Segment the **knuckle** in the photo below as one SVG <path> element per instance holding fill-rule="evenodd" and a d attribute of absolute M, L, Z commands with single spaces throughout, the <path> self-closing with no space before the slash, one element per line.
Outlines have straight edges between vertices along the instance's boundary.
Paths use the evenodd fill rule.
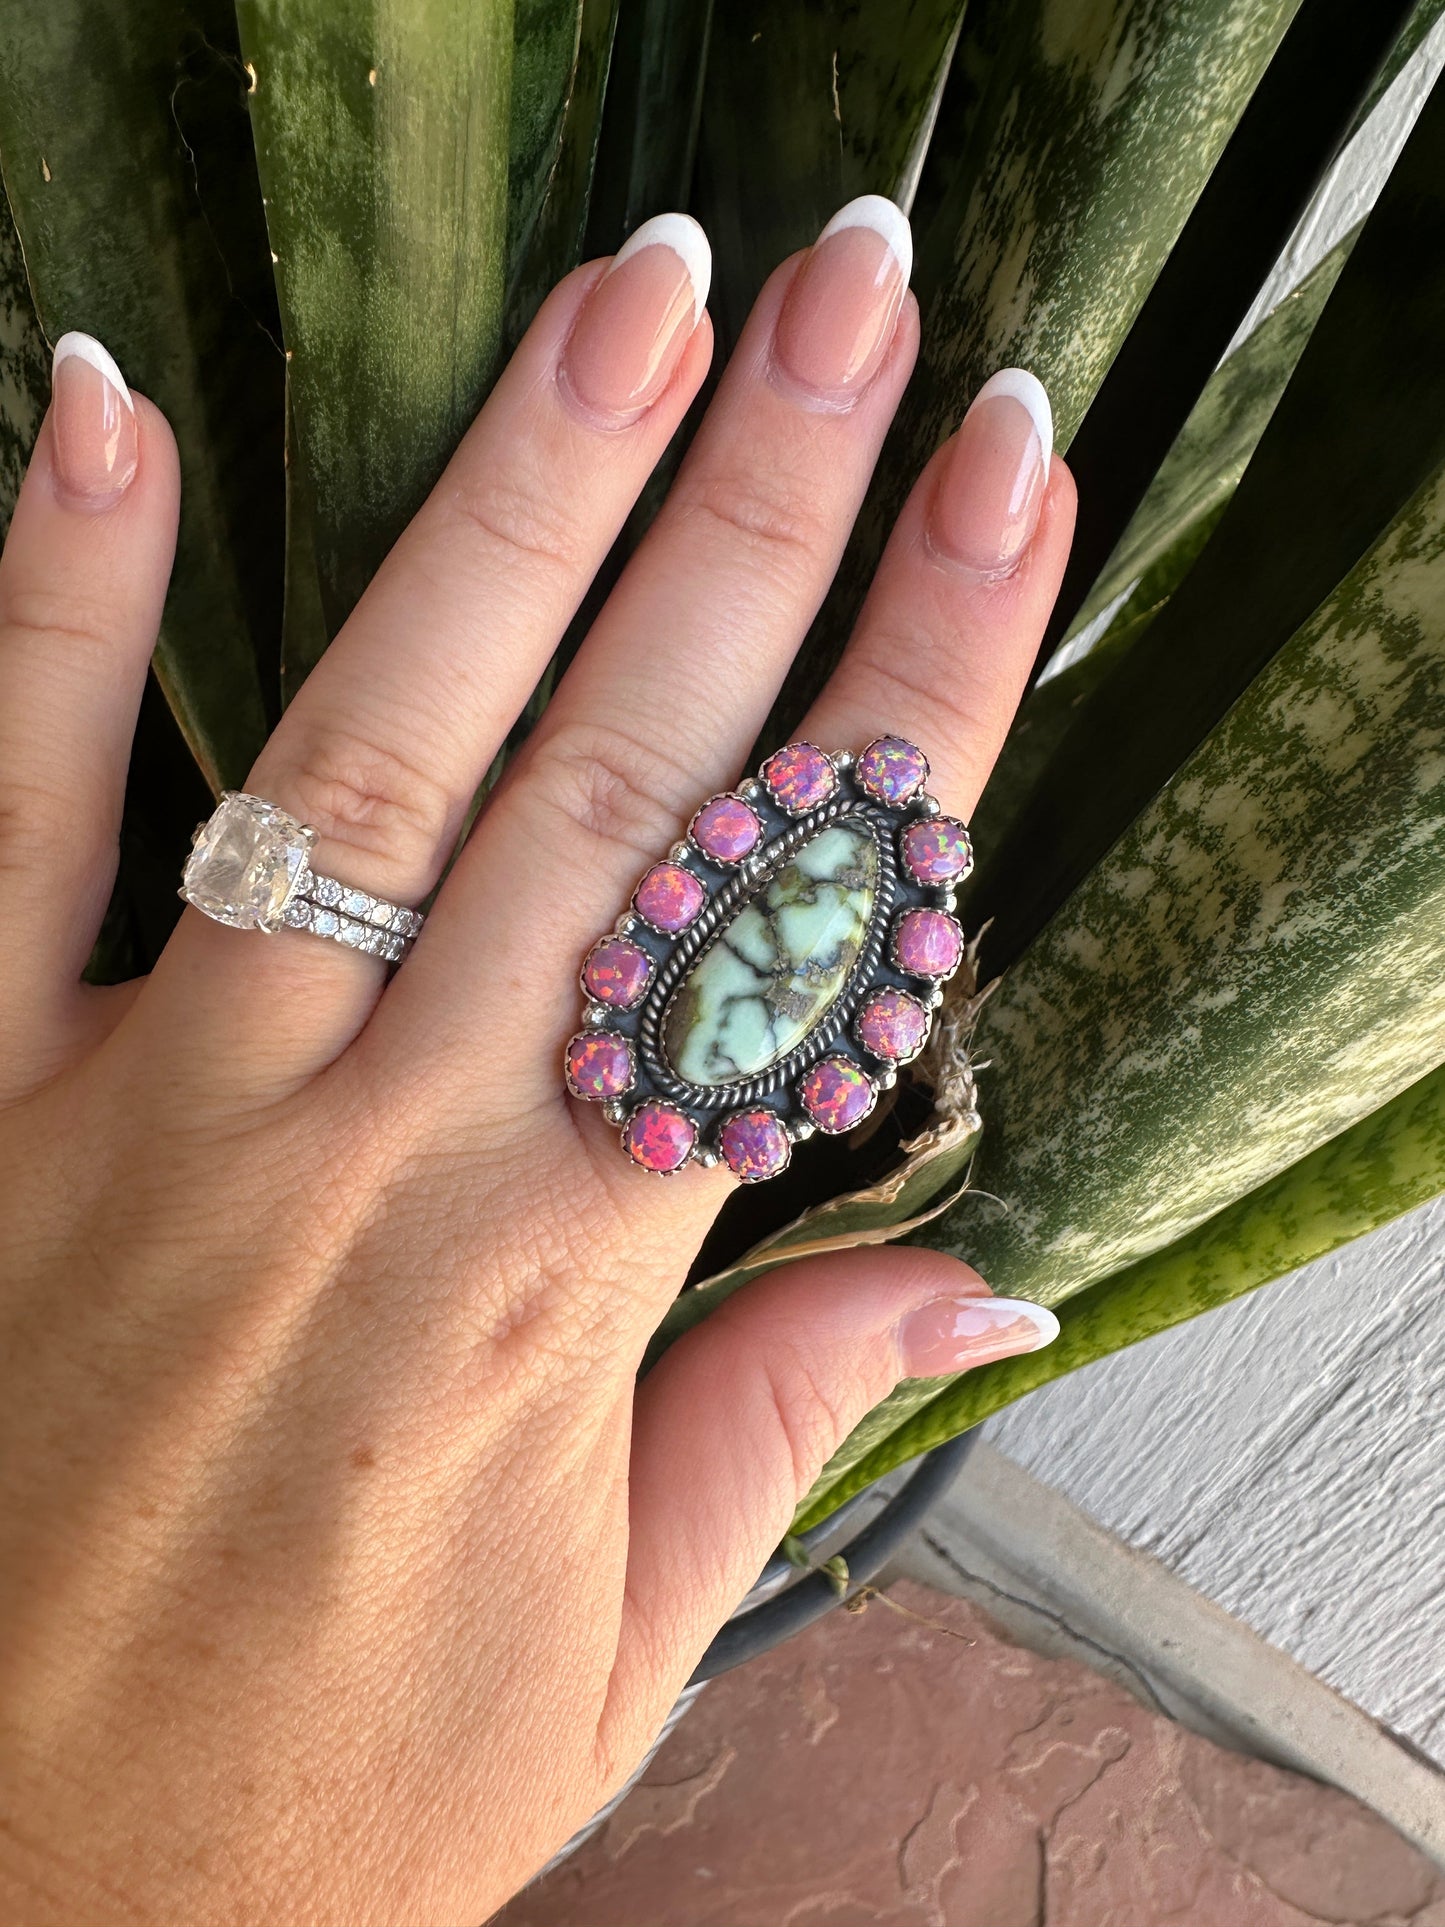
<path fill-rule="evenodd" d="M 107 605 L 59 586 L 10 588 L 0 603 L 0 630 L 11 640 L 36 640 L 51 648 L 58 640 L 82 651 L 110 652 L 113 647 L 112 635 L 113 610 Z"/>
<path fill-rule="evenodd" d="M 730 543 L 741 548 L 750 564 L 765 568 L 788 581 L 811 574 L 832 545 L 823 521 L 796 478 L 762 469 L 719 468 L 699 476 L 683 494 L 677 512 L 685 519 L 697 519 L 724 532 Z"/>
<path fill-rule="evenodd" d="M 473 541 L 479 540 L 485 549 L 510 563 L 520 561 L 548 572 L 572 574 L 581 566 L 578 535 L 567 506 L 566 494 L 539 474 L 496 473 L 471 475 L 458 485 L 451 498 L 451 510 Z"/>
<path fill-rule="evenodd" d="M 374 856 L 386 865 L 412 870 L 420 863 L 430 863 L 449 830 L 455 804 L 446 787 L 416 762 L 384 746 L 347 731 L 317 729 L 303 745 L 288 778 L 298 815 L 327 838 Z"/>
<path fill-rule="evenodd" d="M 660 844 L 677 829 L 679 815 L 697 780 L 659 745 L 642 741 L 624 730 L 603 723 L 570 720 L 558 725 L 540 748 L 528 791 L 529 804 L 539 800 L 603 851 L 622 850 L 643 859 L 658 855 Z"/>
<path fill-rule="evenodd" d="M 790 1460 L 797 1497 L 806 1493 L 822 1468 L 851 1428 L 846 1399 L 839 1387 L 826 1382 L 799 1348 L 786 1344 L 770 1351 L 763 1361 L 769 1406 Z"/>

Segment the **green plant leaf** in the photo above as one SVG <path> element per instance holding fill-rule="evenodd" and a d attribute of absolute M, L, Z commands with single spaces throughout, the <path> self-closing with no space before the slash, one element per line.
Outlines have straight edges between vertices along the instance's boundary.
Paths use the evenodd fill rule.
<path fill-rule="evenodd" d="M 1445 309 L 1445 90 L 1435 90 L 1345 265 L 1243 477 L 1202 554 L 1159 614 L 1129 646 L 1079 676 L 1069 719 L 1006 836 L 980 839 L 980 862 L 963 901 L 969 919 L 993 922 L 985 953 L 992 969 L 1005 968 L 1288 638 L 1332 590 L 1445 458 L 1445 359 L 1438 350 Z M 1015 778 L 1005 772 L 1000 806 L 1011 809 Z"/>
<path fill-rule="evenodd" d="M 847 8 L 823 9 L 807 0 L 746 0 L 717 9 L 713 24 L 699 142 L 696 210 L 711 239 L 718 270 L 712 307 L 721 356 L 730 351 L 763 280 L 783 258 L 810 242 L 839 206 L 863 192 L 878 192 L 909 206 L 962 12 L 961 0 L 919 0 L 902 10 L 891 0 L 857 0 Z"/>
<path fill-rule="evenodd" d="M 831 673 L 895 516 L 914 478 L 990 372 L 1009 364 L 1031 368 L 1050 389 L 1058 447 L 1066 449 L 1297 5 L 1295 0 L 1129 0 L 1110 6 L 1062 6 L 1055 0 L 1026 0 L 965 15 L 957 56 L 976 73 L 977 107 L 956 121 L 941 115 L 920 191 L 930 216 L 917 234 L 914 283 L 924 316 L 919 365 L 836 585 L 776 707 L 767 735 L 782 740 Z M 948 177 L 946 192 L 934 197 L 927 176 L 934 163 Z M 976 62 L 969 43 L 976 32 L 988 38 Z"/>
<path fill-rule="evenodd" d="M 1052 1305 L 1172 1244 L 1350 1127 L 1435 1066 L 1445 1034 L 1445 732 L 1445 468 L 1440 471 L 1083 884 L 983 1007 L 976 1044 L 995 1066 L 983 1103 L 989 1123 L 972 1174 L 978 1189 L 917 1237 L 970 1260 L 999 1292 Z M 876 1450 L 935 1389 L 905 1385 L 868 1420 L 863 1446 L 845 1445 L 847 1461 Z"/>
<path fill-rule="evenodd" d="M 102 338 L 136 386 L 163 407 L 177 435 L 185 479 L 177 560 L 156 656 L 157 673 L 192 750 L 213 788 L 242 781 L 268 727 L 261 665 L 275 662 L 280 628 L 283 380 L 273 318 L 231 10 L 224 0 L 133 0 L 122 10 L 95 0 L 57 0 L 43 7 L 12 10 L 0 78 L 0 161 L 38 317 L 48 339 L 76 327 Z"/>
<path fill-rule="evenodd" d="M 251 84 L 250 104 L 291 375 L 302 484 L 310 490 L 317 566 L 328 628 L 333 634 L 436 479 L 490 385 L 501 344 L 505 276 L 512 32 L 510 0 L 241 0 L 236 8 Z"/>
<path fill-rule="evenodd" d="M 588 254 L 613 253 L 636 226 L 656 213 L 685 208 L 690 200 L 714 0 L 621 0 L 609 78 L 587 239 Z"/>
<path fill-rule="evenodd" d="M 0 543 L 5 537 L 23 476 L 49 401 L 50 377 L 49 350 L 34 311 L 21 244 L 6 202 L 0 195 Z"/>
<path fill-rule="evenodd" d="M 516 45 L 514 60 L 508 230 L 508 281 L 506 331 L 509 344 L 518 342 L 547 292 L 581 260 L 619 0 L 581 0 L 575 11 L 552 0 L 517 0 Z M 568 28 L 564 58 L 559 59 L 559 28 Z"/>
<path fill-rule="evenodd" d="M 1051 762 L 1074 727 L 1080 705 L 1109 680 L 1189 572 L 1218 524 L 1293 372 L 1346 259 L 1353 237 L 1330 255 L 1216 371 L 1056 657 L 1023 702 L 972 822 L 978 849 L 997 851 L 1050 777 Z M 1103 615 L 1109 625 L 1086 646 L 1085 632 Z"/>
<path fill-rule="evenodd" d="M 911 1416 L 898 1424 L 898 1408 L 881 1408 L 835 1458 L 798 1514 L 794 1531 L 806 1530 L 885 1472 L 978 1423 L 1040 1386 L 1274 1280 L 1445 1191 L 1445 1070 L 1443 1065 L 1357 1124 L 1178 1240 L 1071 1298 L 1062 1308 L 1060 1337 L 1043 1351 L 997 1362 L 951 1380 L 919 1381 L 904 1389 L 919 1396 Z"/>

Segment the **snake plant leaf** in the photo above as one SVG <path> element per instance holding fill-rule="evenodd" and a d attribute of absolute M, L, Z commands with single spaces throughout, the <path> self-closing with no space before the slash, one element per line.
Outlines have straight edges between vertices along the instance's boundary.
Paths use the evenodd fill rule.
<path fill-rule="evenodd" d="M 976 1045 L 992 1061 L 976 1180 L 1004 1206 L 950 1215 L 928 1240 L 967 1253 L 998 1289 L 1053 1303 L 1186 1231 L 1389 1099 L 1438 1061 L 1445 1016 L 1445 463 L 1085 881 L 983 1008 Z"/>
<path fill-rule="evenodd" d="M 1445 11 L 1445 0 L 1417 0 L 1390 54 L 1373 80 L 1356 118 L 1354 131 L 1358 131 L 1373 112 L 1396 79 L 1412 59 Z"/>
<path fill-rule="evenodd" d="M 989 1120 L 973 1170 L 978 1190 L 916 1236 L 969 1259 L 999 1292 L 1053 1305 L 1177 1242 L 1392 1099 L 1439 1063 L 1445 1014 L 1445 464 L 1357 568 L 1273 662 L 1002 981 L 981 1014 L 976 1042 L 995 1067 L 983 1105 Z M 913 1383 L 869 1416 L 861 1442 L 844 1443 L 848 1463 L 873 1454 L 937 1389 Z"/>
<path fill-rule="evenodd" d="M 957 124 L 940 114 L 921 192 L 932 214 L 916 235 L 914 284 L 923 312 L 920 361 L 838 580 L 777 704 L 767 733 L 781 740 L 812 701 L 836 662 L 889 529 L 914 478 L 990 372 L 1009 364 L 1031 368 L 1050 390 L 1058 447 L 1066 449 L 1295 10 L 1298 0 L 1120 0 L 1112 6 L 1065 7 L 1052 0 L 1026 0 L 982 17 L 991 36 L 978 106 Z M 928 167 L 957 141 L 964 151 L 944 161 L 950 186 L 935 202 L 928 194 Z M 956 59 L 968 59 L 974 17 L 966 13 Z"/>
<path fill-rule="evenodd" d="M 35 314 L 21 244 L 6 202 L 0 195 L 0 543 L 4 539 L 27 464 L 48 404 L 50 384 L 49 350 Z"/>
<path fill-rule="evenodd" d="M 1217 369 L 1062 646 L 1021 706 L 972 822 L 976 845 L 984 853 L 999 849 L 1047 778 L 1051 762 L 1091 693 L 1107 681 L 1194 565 L 1230 500 L 1310 336 L 1355 238 L 1351 236 L 1324 260 Z"/>
<path fill-rule="evenodd" d="M 1438 349 L 1445 308 L 1445 90 L 1435 89 L 1366 223 L 1237 489 L 1197 563 L 1135 645 L 1097 667 L 1008 836 L 982 849 L 964 904 L 970 920 L 993 920 L 986 953 L 991 968 L 1005 968 L 1283 643 L 1341 580 L 1445 457 L 1445 361 Z"/>
<path fill-rule="evenodd" d="M 259 664 L 275 661 L 280 624 L 283 364 L 268 322 L 269 283 L 243 252 L 252 239 L 264 258 L 231 9 L 225 0 L 134 0 L 121 10 L 94 0 L 57 0 L 50 6 L 12 10 L 0 78 L 0 163 L 39 321 L 48 339 L 76 327 L 103 338 L 137 387 L 163 407 L 177 436 L 185 479 L 177 557 L 155 668 L 192 751 L 213 787 L 241 782 L 264 737 L 269 714 Z"/>
<path fill-rule="evenodd" d="M 997 1362 L 951 1380 L 911 1382 L 899 1406 L 880 1409 L 834 1458 L 800 1510 L 793 1530 L 804 1531 L 885 1472 L 971 1427 L 1045 1383 L 1231 1300 L 1335 1249 L 1445 1191 L 1445 1071 L 1443 1064 L 1363 1120 L 1179 1239 L 1081 1292 L 1062 1307 L 1060 1336 L 1043 1351 Z"/>
<path fill-rule="evenodd" d="M 438 475 L 488 389 L 501 345 L 505 277 L 512 42 L 512 0 L 238 0 L 237 13 L 251 86 L 249 99 L 292 383 L 302 485 L 309 489 L 322 603 L 333 634 Z"/>
<path fill-rule="evenodd" d="M 1070 448 L 1070 463 L 1078 488 L 1078 514 L 1063 582 L 1039 657 L 1046 661 L 1132 516 L 1207 383 L 1297 231 L 1317 188 L 1346 140 L 1364 88 L 1390 52 L 1411 9 L 1412 0 L 1311 0 L 1295 14 L 1106 375 Z"/>
<path fill-rule="evenodd" d="M 761 284 L 781 259 L 809 243 L 840 205 L 864 192 L 879 192 L 908 206 L 931 128 L 962 11 L 960 0 L 923 0 L 903 10 L 890 0 L 857 0 L 848 8 L 824 9 L 809 0 L 749 0 L 717 9 L 713 24 L 699 140 L 696 212 L 710 235 L 717 267 L 712 308 L 721 359 L 734 343 Z"/>
<path fill-rule="evenodd" d="M 690 201 L 714 0 L 621 0 L 606 98 L 587 238 L 588 255 L 612 254 L 637 225 L 657 213 L 685 208 Z"/>
<path fill-rule="evenodd" d="M 551 0 L 517 0 L 512 105 L 512 140 L 509 176 L 507 344 L 518 342 L 547 292 L 581 260 L 618 10 L 618 0 L 582 0 L 575 14 Z M 572 28 L 564 65 L 555 59 L 556 25 L 567 22 Z M 541 73 L 532 47 L 544 48 L 548 63 Z M 546 138 L 537 140 L 538 124 Z"/>

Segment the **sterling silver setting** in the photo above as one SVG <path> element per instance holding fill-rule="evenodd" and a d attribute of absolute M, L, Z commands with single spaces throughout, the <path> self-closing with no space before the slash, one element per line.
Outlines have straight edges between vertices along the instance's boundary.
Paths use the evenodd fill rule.
<path fill-rule="evenodd" d="M 605 1119 L 621 1131 L 623 1152 L 643 1170 L 666 1177 L 690 1166 L 726 1165 L 741 1182 L 760 1182 L 785 1170 L 794 1145 L 816 1134 L 840 1135 L 860 1124 L 926 1045 L 943 999 L 943 985 L 962 962 L 965 942 L 955 915 L 956 889 L 973 867 L 968 828 L 926 791 L 927 758 L 905 739 L 882 735 L 856 754 L 798 741 L 778 750 L 750 777 L 706 800 L 690 819 L 687 835 L 644 873 L 628 910 L 590 948 L 582 966 L 582 1027 L 567 1044 L 563 1075 L 573 1097 L 598 1103 Z M 774 1060 L 722 1083 L 693 1083 L 669 1059 L 669 1019 L 695 970 L 746 908 L 822 833 L 842 825 L 871 836 L 876 856 L 870 908 L 845 980 L 796 1042 Z M 776 976 L 766 998 L 791 994 Z"/>
<path fill-rule="evenodd" d="M 263 799 L 246 792 L 225 791 L 211 817 L 197 827 L 178 895 L 204 914 L 227 927 L 273 934 L 285 928 L 304 931 L 394 964 L 402 960 L 424 923 L 420 914 L 313 871 L 310 858 L 320 833 Z"/>

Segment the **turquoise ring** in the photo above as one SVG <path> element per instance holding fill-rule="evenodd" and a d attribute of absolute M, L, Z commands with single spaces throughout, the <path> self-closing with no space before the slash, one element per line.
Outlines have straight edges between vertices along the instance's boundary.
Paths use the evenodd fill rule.
<path fill-rule="evenodd" d="M 856 755 L 795 741 L 773 753 L 753 777 L 706 800 L 693 815 L 686 838 L 644 873 L 614 930 L 594 943 L 582 965 L 583 1026 L 566 1044 L 565 1077 L 573 1096 L 600 1103 L 633 1163 L 658 1175 L 723 1162 L 744 1183 L 765 1180 L 786 1169 L 794 1144 L 816 1131 L 836 1136 L 863 1122 L 904 1064 L 924 1050 L 948 979 L 964 957 L 964 935 L 954 913 L 956 886 L 972 867 L 969 831 L 927 792 L 927 758 L 903 738 L 882 735 Z"/>

